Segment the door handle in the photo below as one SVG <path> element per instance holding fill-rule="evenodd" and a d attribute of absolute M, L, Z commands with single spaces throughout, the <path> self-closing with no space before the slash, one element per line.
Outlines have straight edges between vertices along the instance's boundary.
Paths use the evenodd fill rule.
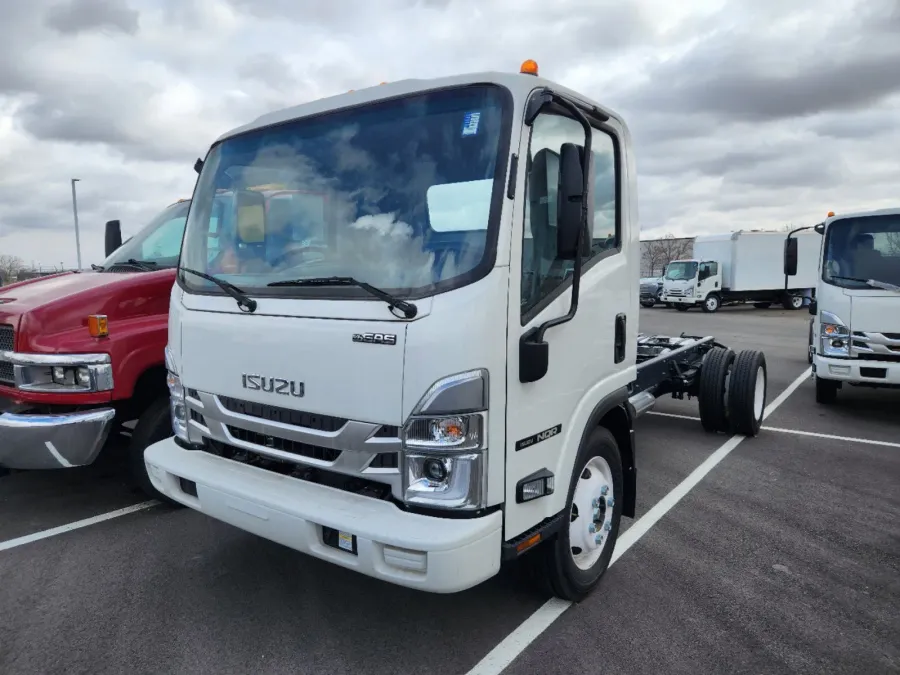
<path fill-rule="evenodd" d="M 615 321 L 614 358 L 614 363 L 620 363 L 625 360 L 626 348 L 626 314 L 617 314 Z"/>

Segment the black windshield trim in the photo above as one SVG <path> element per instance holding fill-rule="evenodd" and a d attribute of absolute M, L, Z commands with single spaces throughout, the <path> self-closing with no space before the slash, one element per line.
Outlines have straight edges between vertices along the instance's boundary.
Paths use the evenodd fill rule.
<path fill-rule="evenodd" d="M 491 82 L 475 82 L 464 84 L 431 88 L 342 107 L 254 128 L 219 139 L 211 146 L 206 155 L 207 159 L 220 144 L 233 139 L 264 132 L 301 121 L 312 120 L 335 114 L 442 92 L 489 88 L 496 90 L 501 101 L 501 123 L 484 254 L 478 264 L 463 274 L 426 286 L 415 288 L 381 288 L 399 299 L 414 301 L 447 292 L 470 285 L 485 278 L 495 267 L 498 249 L 501 215 L 506 199 L 506 182 L 510 164 L 514 102 L 513 94 L 506 86 Z M 368 292 L 356 287 L 263 287 L 253 287 L 253 295 L 259 297 L 304 298 L 338 300 L 376 300 Z M 202 288 L 190 284 L 183 275 L 177 274 L 176 283 L 186 293 L 195 295 L 220 296 L 224 294 L 218 287 Z M 190 203 L 192 208 L 202 177 L 202 171 L 196 181 Z M 183 236 L 187 239 L 190 220 L 189 211 Z"/>

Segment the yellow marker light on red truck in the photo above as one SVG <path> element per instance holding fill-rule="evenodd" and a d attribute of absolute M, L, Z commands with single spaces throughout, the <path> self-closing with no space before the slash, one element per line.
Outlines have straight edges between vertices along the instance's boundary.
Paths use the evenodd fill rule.
<path fill-rule="evenodd" d="M 91 336 L 97 338 L 106 337 L 109 335 L 108 322 L 108 317 L 105 315 L 88 315 L 88 331 Z"/>

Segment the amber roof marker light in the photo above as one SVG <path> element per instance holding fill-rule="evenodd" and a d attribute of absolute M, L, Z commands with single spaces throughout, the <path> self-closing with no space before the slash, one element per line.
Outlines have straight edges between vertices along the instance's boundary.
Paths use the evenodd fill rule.
<path fill-rule="evenodd" d="M 533 60 L 529 59 L 522 63 L 520 70 L 520 74 L 527 74 L 537 76 L 539 71 L 537 62 Z"/>

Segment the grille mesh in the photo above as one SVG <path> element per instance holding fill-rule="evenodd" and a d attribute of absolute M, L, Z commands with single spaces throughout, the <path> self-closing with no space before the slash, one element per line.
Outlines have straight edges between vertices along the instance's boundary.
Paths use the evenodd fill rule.
<path fill-rule="evenodd" d="M 14 346 L 15 336 L 13 326 L 3 323 L 0 327 L 0 351 L 14 351 Z M 10 385 L 14 383 L 14 369 L 11 363 L 0 361 L 0 383 Z"/>

